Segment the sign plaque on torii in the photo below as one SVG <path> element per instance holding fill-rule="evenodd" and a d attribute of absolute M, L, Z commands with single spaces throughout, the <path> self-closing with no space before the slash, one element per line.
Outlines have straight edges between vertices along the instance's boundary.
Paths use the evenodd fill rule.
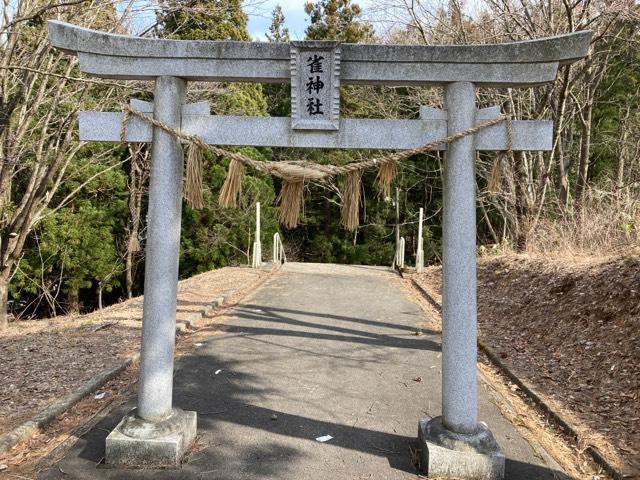
<path fill-rule="evenodd" d="M 362 45 L 325 42 L 262 43 L 222 41 L 158 40 L 108 34 L 50 20 L 48 25 L 51 42 L 55 47 L 78 56 L 81 72 L 104 78 L 155 81 L 154 103 L 131 101 L 134 108 L 149 113 L 169 127 L 201 138 L 206 144 L 361 149 L 413 149 L 500 116 L 499 107 L 476 110 L 476 87 L 526 87 L 555 81 L 559 65 L 572 63 L 587 55 L 591 32 L 581 32 L 537 40 L 496 45 L 436 46 Z M 438 148 L 447 152 L 444 170 L 443 262 L 442 417 L 419 422 L 422 467 L 429 475 L 497 479 L 504 476 L 504 457 L 488 428 L 478 421 L 477 409 L 475 156 L 477 150 L 552 150 L 552 124 L 548 121 L 514 121 L 510 142 L 506 123 L 497 124 Z M 196 434 L 196 413 L 172 408 L 173 369 L 183 169 L 183 153 L 179 138 L 134 116 L 128 121 L 124 137 L 127 142 L 152 142 L 152 148 L 139 391 L 137 409 L 123 419 L 106 440 L 106 462 L 112 464 L 177 464 Z M 339 88 L 341 84 L 412 85 L 439 85 L 445 87 L 445 110 L 422 106 L 417 120 L 386 120 L 339 118 Z M 207 103 L 185 104 L 187 81 L 291 83 L 293 115 L 289 118 L 234 116 L 211 116 Z M 81 140 L 120 142 L 123 112 L 82 112 L 79 119 Z"/>

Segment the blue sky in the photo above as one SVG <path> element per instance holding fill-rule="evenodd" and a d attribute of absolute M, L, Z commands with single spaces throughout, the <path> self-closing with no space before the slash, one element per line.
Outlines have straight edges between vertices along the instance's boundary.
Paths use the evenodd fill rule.
<path fill-rule="evenodd" d="M 267 0 L 254 7 L 250 7 L 246 10 L 249 15 L 249 31 L 253 39 L 262 41 L 266 40 L 265 33 L 267 32 L 271 22 L 271 13 L 276 4 L 280 4 L 283 10 L 286 25 L 289 29 L 290 33 L 292 39 L 302 39 L 304 36 L 304 32 L 308 24 L 308 18 L 304 11 L 305 0 Z M 374 0 L 358 0 L 357 3 L 364 8 Z"/>
<path fill-rule="evenodd" d="M 303 39 L 308 23 L 308 18 L 304 10 L 305 0 L 243 0 L 243 7 L 249 19 L 248 26 L 249 32 L 253 40 L 266 41 L 265 35 L 268 31 L 271 21 L 271 14 L 277 3 L 282 7 L 285 18 L 285 24 L 289 28 L 291 39 L 296 40 Z M 155 10 L 157 3 L 153 1 L 141 0 L 133 0 L 133 4 L 135 13 L 132 22 L 134 34 L 142 31 L 155 21 Z M 121 0 L 115 7 L 121 12 L 130 5 L 130 0 Z M 376 0 L 355 0 L 363 9 L 372 4 Z"/>

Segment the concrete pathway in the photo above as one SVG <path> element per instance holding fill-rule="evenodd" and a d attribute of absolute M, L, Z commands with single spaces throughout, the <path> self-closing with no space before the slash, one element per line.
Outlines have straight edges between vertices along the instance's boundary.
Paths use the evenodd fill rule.
<path fill-rule="evenodd" d="M 178 363 L 175 379 L 174 403 L 181 408 L 198 411 L 198 446 L 181 469 L 148 471 L 111 469 L 100 466 L 104 450 L 104 438 L 131 405 L 115 411 L 78 441 L 66 457 L 41 476 L 48 479 L 116 479 L 143 478 L 166 479 L 386 479 L 417 478 L 409 453 L 417 433 L 418 417 L 440 415 L 440 336 L 427 332 L 420 337 L 414 334 L 424 320 L 424 312 L 406 296 L 395 274 L 369 267 L 303 264 L 289 264 L 234 310 L 224 333 L 212 334 L 204 345 Z M 484 389 L 480 388 L 480 418 L 489 424 L 507 456 L 507 479 L 553 479 L 557 466 L 546 466 L 514 428 L 502 417 Z M 314 440 L 327 434 L 334 438 L 324 443 Z"/>

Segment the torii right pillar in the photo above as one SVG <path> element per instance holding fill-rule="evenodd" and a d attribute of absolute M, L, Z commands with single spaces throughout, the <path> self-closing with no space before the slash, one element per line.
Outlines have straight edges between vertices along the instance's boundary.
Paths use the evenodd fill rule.
<path fill-rule="evenodd" d="M 442 416 L 430 420 L 421 419 L 419 423 L 419 435 L 422 469 L 431 477 L 453 477 L 471 479 L 500 479 L 504 478 L 505 458 L 487 425 L 478 422 L 476 362 L 477 358 L 476 208 L 476 189 L 475 170 L 476 148 L 474 135 L 469 135 L 453 142 L 448 146 L 444 171 L 442 337 Z M 469 82 L 448 83 L 445 92 L 445 106 L 448 116 L 448 131 L 450 135 L 473 127 L 476 123 L 475 86 Z"/>

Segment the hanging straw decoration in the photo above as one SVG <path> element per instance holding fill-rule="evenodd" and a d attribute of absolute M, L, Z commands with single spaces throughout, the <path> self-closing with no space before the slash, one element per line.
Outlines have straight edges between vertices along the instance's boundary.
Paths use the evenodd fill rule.
<path fill-rule="evenodd" d="M 487 181 L 487 191 L 492 194 L 498 193 L 500 189 L 502 177 L 502 162 L 504 155 L 501 151 L 496 156 L 492 165 L 491 171 Z"/>
<path fill-rule="evenodd" d="M 237 160 L 231 158 L 229 165 L 228 172 L 219 195 L 219 205 L 226 208 L 236 208 L 239 206 L 242 187 L 242 181 L 244 174 L 244 165 Z"/>
<path fill-rule="evenodd" d="M 385 198 L 390 196 L 391 187 L 391 183 L 392 183 L 397 174 L 397 162 L 392 161 L 388 162 L 385 162 L 380 165 L 376 178 L 380 191 Z"/>
<path fill-rule="evenodd" d="M 203 151 L 196 143 L 189 146 L 186 167 L 186 173 L 184 197 L 191 208 L 200 209 L 204 207 L 203 194 Z"/>
<path fill-rule="evenodd" d="M 493 163 L 491 171 L 487 183 L 487 191 L 492 194 L 495 194 L 500 192 L 502 177 L 503 164 L 504 159 L 513 159 L 513 128 L 512 121 L 510 116 L 505 116 L 505 121 L 507 132 L 507 151 L 498 153 Z"/>
<path fill-rule="evenodd" d="M 294 228 L 298 223 L 303 204 L 304 184 L 308 181 L 315 182 L 328 181 L 339 175 L 344 175 L 344 185 L 342 215 L 342 224 L 349 230 L 357 229 L 359 222 L 360 185 L 362 171 L 369 169 L 379 169 L 378 180 L 382 192 L 389 196 L 392 181 L 397 172 L 398 163 L 412 157 L 432 150 L 441 145 L 450 143 L 500 123 L 506 122 L 508 146 L 507 158 L 513 158 L 512 145 L 512 124 L 510 116 L 503 115 L 445 137 L 430 142 L 414 149 L 388 154 L 378 158 L 367 159 L 341 166 L 316 164 L 304 161 L 258 161 L 238 152 L 232 152 L 214 145 L 208 145 L 200 137 L 182 132 L 142 112 L 136 110 L 128 105 L 123 105 L 124 119 L 121 125 L 120 137 L 124 143 L 129 116 L 133 115 L 189 144 L 194 150 L 189 152 L 185 196 L 190 203 L 197 205 L 202 203 L 202 192 L 199 196 L 194 193 L 198 185 L 202 188 L 202 152 L 207 151 L 212 154 L 230 159 L 229 170 L 219 197 L 219 204 L 224 207 L 237 207 L 239 204 L 244 168 L 248 167 L 283 179 L 283 184 L 279 199 L 279 220 L 286 228 Z M 492 170 L 489 188 L 493 189 L 500 180 L 502 158 L 497 158 Z M 193 146 L 198 146 L 199 153 Z"/>
<path fill-rule="evenodd" d="M 279 210 L 279 223 L 289 229 L 297 227 L 303 205 L 304 195 L 304 180 L 300 179 L 285 179 L 282 185 L 282 189 L 278 198 Z"/>
<path fill-rule="evenodd" d="M 345 175 L 344 180 L 343 199 L 341 213 L 341 224 L 349 231 L 355 231 L 359 225 L 359 208 L 361 185 L 361 178 L 362 172 L 358 170 L 354 170 Z"/>

